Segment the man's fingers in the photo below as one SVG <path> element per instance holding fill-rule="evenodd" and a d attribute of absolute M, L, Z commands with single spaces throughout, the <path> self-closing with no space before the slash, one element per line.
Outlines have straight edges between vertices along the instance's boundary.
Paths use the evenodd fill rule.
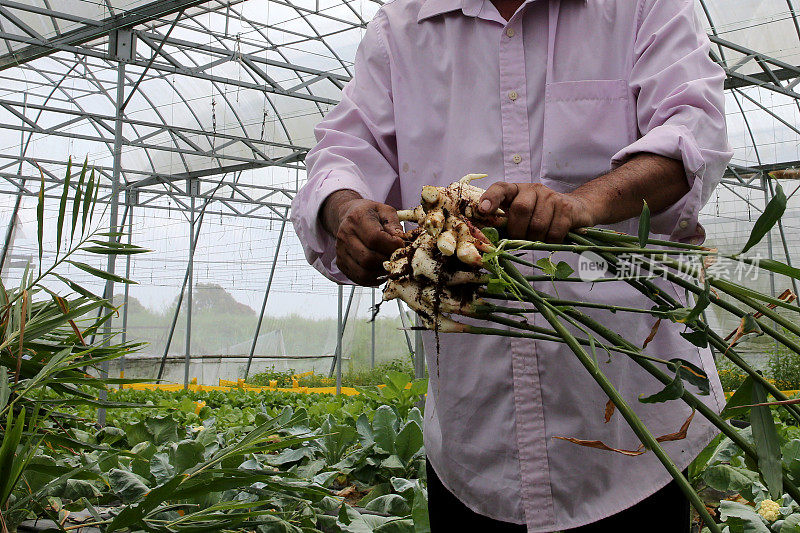
<path fill-rule="evenodd" d="M 527 238 L 531 240 L 540 241 L 544 240 L 550 228 L 551 223 L 553 219 L 555 206 L 551 198 L 540 198 L 531 218 L 527 233 Z"/>
<path fill-rule="evenodd" d="M 352 247 L 343 246 L 337 253 L 337 262 L 340 270 L 352 281 L 360 285 L 374 286 L 379 284 L 378 278 L 385 274 L 382 268 L 376 269 L 370 266 L 374 264 L 372 261 L 364 261 L 363 254 L 360 258 L 355 254 L 351 253 Z"/>
<path fill-rule="evenodd" d="M 365 244 L 353 238 L 349 243 L 343 245 L 341 252 L 346 254 L 350 257 L 362 267 L 369 271 L 382 272 L 383 268 L 382 265 L 384 261 L 388 260 L 389 256 L 369 249 Z"/>
<path fill-rule="evenodd" d="M 362 243 L 370 250 L 388 257 L 397 249 L 403 246 L 403 241 L 398 237 L 387 232 L 377 215 L 377 213 L 373 213 L 373 216 L 364 217 L 362 224 L 354 227 L 355 234 Z"/>
<path fill-rule="evenodd" d="M 564 203 L 558 202 L 555 207 L 553 218 L 546 236 L 546 242 L 553 243 L 561 243 L 564 239 L 571 228 L 571 218 L 569 215 L 569 209 Z"/>
<path fill-rule="evenodd" d="M 390 206 L 384 204 L 380 204 L 377 209 L 379 218 L 382 225 L 386 232 L 393 236 L 398 236 L 404 232 L 403 228 L 400 222 L 397 214 L 397 210 Z"/>
<path fill-rule="evenodd" d="M 505 207 L 511 204 L 520 191 L 518 184 L 503 182 L 496 182 L 489 187 L 482 195 L 479 202 L 479 209 L 482 214 L 491 214 L 501 207 Z"/>
<path fill-rule="evenodd" d="M 526 237 L 531 218 L 535 212 L 539 203 L 538 194 L 535 188 L 526 188 L 516 196 L 508 208 L 508 220 L 507 229 L 508 233 L 512 238 L 523 239 Z"/>

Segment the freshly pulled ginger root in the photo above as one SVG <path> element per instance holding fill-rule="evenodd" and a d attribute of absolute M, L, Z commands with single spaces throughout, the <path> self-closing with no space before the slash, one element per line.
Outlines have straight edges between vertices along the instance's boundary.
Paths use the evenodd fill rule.
<path fill-rule="evenodd" d="M 472 185 L 471 181 L 486 177 L 486 174 L 470 174 L 446 187 L 425 186 L 422 190 L 421 205 L 412 210 L 398 211 L 399 220 L 415 222 L 420 226 L 406 234 L 406 246 L 395 251 L 383 266 L 388 273 L 389 280 L 384 290 L 383 300 L 388 301 L 399 297 L 417 313 L 426 328 L 442 332 L 459 332 L 463 327 L 443 314 L 469 315 L 474 307 L 485 303 L 476 296 L 479 284 L 487 282 L 488 277 L 481 274 L 483 252 L 491 251 L 493 247 L 479 227 L 502 225 L 506 216 L 500 211 L 490 216 L 482 216 L 477 208 L 480 198 L 485 191 Z"/>

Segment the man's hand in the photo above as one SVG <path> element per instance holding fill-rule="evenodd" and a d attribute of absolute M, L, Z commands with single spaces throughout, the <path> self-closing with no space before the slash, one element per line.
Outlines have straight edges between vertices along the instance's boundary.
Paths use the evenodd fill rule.
<path fill-rule="evenodd" d="M 562 242 L 570 230 L 581 227 L 590 227 L 596 223 L 585 199 L 571 193 L 559 193 L 541 184 L 526 184 L 498 182 L 489 187 L 481 197 L 479 208 L 483 214 L 492 214 L 500 207 L 508 214 L 507 232 L 511 238 L 554 243 Z"/>
<path fill-rule="evenodd" d="M 403 231 L 395 209 L 387 205 L 364 199 L 356 192 L 349 190 L 336 191 L 328 197 L 322 207 L 320 215 L 323 226 L 336 240 L 337 266 L 351 281 L 364 286 L 376 286 L 380 284 L 380 280 L 386 273 L 382 265 L 396 249 L 402 247 L 404 243 L 399 236 Z"/>

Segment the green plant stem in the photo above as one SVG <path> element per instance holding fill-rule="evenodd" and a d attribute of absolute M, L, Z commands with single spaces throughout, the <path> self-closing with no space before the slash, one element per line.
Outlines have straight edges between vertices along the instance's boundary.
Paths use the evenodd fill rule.
<path fill-rule="evenodd" d="M 697 326 L 689 326 L 698 331 L 705 331 L 712 345 L 726 357 L 743 370 L 757 382 L 761 384 L 772 396 L 781 401 L 789 400 L 785 395 L 741 358 L 735 350 L 727 345 L 724 340 L 702 321 L 698 319 Z M 656 296 L 669 306 L 675 308 L 679 308 L 683 306 L 651 282 L 643 280 L 630 284 L 655 301 Z M 740 318 L 746 314 L 735 306 L 710 294 L 710 301 Z M 670 276 L 670 281 L 696 294 L 703 291 L 691 283 L 676 276 Z M 800 423 L 800 408 L 795 405 L 783 405 L 795 419 Z M 785 337 L 766 325 L 759 323 L 763 330 L 768 333 L 777 334 L 776 340 L 780 342 Z M 616 267 L 618 263 L 617 258 L 611 254 L 605 254 L 604 258 Z M 569 237 L 578 240 L 587 240 L 580 236 L 571 233 Z M 643 267 L 649 270 L 648 265 L 644 264 Z"/>
<path fill-rule="evenodd" d="M 663 449 L 660 444 L 597 366 L 591 356 L 585 352 L 577 340 L 559 320 L 549 304 L 533 290 L 529 289 L 526 293 L 552 327 L 559 333 L 576 356 L 592 377 L 603 390 L 644 445 L 653 452 L 677 483 L 712 533 L 721 533 L 720 529 L 705 508 L 705 504 Z M 509 261 L 500 260 L 501 267 L 512 277 L 524 284 L 525 279 Z"/>
<path fill-rule="evenodd" d="M 757 462 L 758 458 L 756 450 L 733 428 L 714 411 L 691 392 L 685 389 L 681 397 L 690 407 L 698 411 L 713 424 L 746 454 Z M 599 334 L 610 342 L 622 346 L 626 346 L 631 349 L 638 349 L 635 345 L 614 331 L 604 326 L 587 315 L 575 309 L 566 309 L 565 312 Z M 669 385 L 673 381 L 672 377 L 645 359 L 633 357 L 633 361 L 665 385 Z M 784 465 L 783 479 L 787 493 L 796 501 L 800 501 L 800 490 L 787 475 L 787 469 Z"/>
<path fill-rule="evenodd" d="M 566 300 L 553 297 L 544 293 L 536 291 L 546 300 L 552 305 L 561 307 L 567 306 L 609 310 L 615 312 L 626 312 L 644 314 L 666 318 L 670 315 L 666 312 L 662 311 L 620 306 L 591 302 L 586 302 Z M 531 308 L 525 309 L 517 309 L 510 307 L 493 306 L 494 310 L 498 312 L 512 313 L 516 312 L 533 313 L 537 311 Z"/>
<path fill-rule="evenodd" d="M 576 233 L 590 237 L 597 238 L 607 242 L 639 243 L 639 237 L 596 228 L 583 228 Z M 697 251 L 710 251 L 707 247 L 665 240 L 653 239 L 648 239 L 646 243 L 650 244 L 669 247 L 679 249 Z"/>
<path fill-rule="evenodd" d="M 513 251 L 526 251 L 567 252 L 576 253 L 593 252 L 598 253 L 602 252 L 609 253 L 631 253 L 646 256 L 656 256 L 685 255 L 684 251 L 644 248 L 637 246 L 630 246 L 626 244 L 615 246 L 611 246 L 600 244 L 550 244 L 541 242 L 537 242 L 513 240 L 508 240 L 503 243 Z M 693 250 L 691 255 L 704 256 L 719 256 L 719 252 L 706 250 Z"/>

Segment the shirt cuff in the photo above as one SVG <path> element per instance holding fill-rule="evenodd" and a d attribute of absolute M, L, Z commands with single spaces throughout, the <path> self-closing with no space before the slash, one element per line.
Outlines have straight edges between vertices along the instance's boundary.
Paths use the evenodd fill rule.
<path fill-rule="evenodd" d="M 682 161 L 690 189 L 687 193 L 670 207 L 651 216 L 651 229 L 654 234 L 667 235 L 671 240 L 696 244 L 702 243 L 705 237 L 705 231 L 698 221 L 699 213 L 703 206 L 703 177 L 706 166 L 702 153 L 692 133 L 685 126 L 665 124 L 654 128 L 645 135 L 613 156 L 611 164 L 612 168 L 616 168 L 638 153 L 651 153 Z"/>
<path fill-rule="evenodd" d="M 339 190 L 353 190 L 366 199 L 372 199 L 369 189 L 360 177 L 347 172 L 332 170 L 313 178 L 298 192 L 292 202 L 290 218 L 304 250 L 305 257 L 312 266 L 329 279 L 340 284 L 353 284 L 336 266 L 336 253 L 335 240 L 324 228 L 319 219 L 320 208 L 328 196 Z"/>

